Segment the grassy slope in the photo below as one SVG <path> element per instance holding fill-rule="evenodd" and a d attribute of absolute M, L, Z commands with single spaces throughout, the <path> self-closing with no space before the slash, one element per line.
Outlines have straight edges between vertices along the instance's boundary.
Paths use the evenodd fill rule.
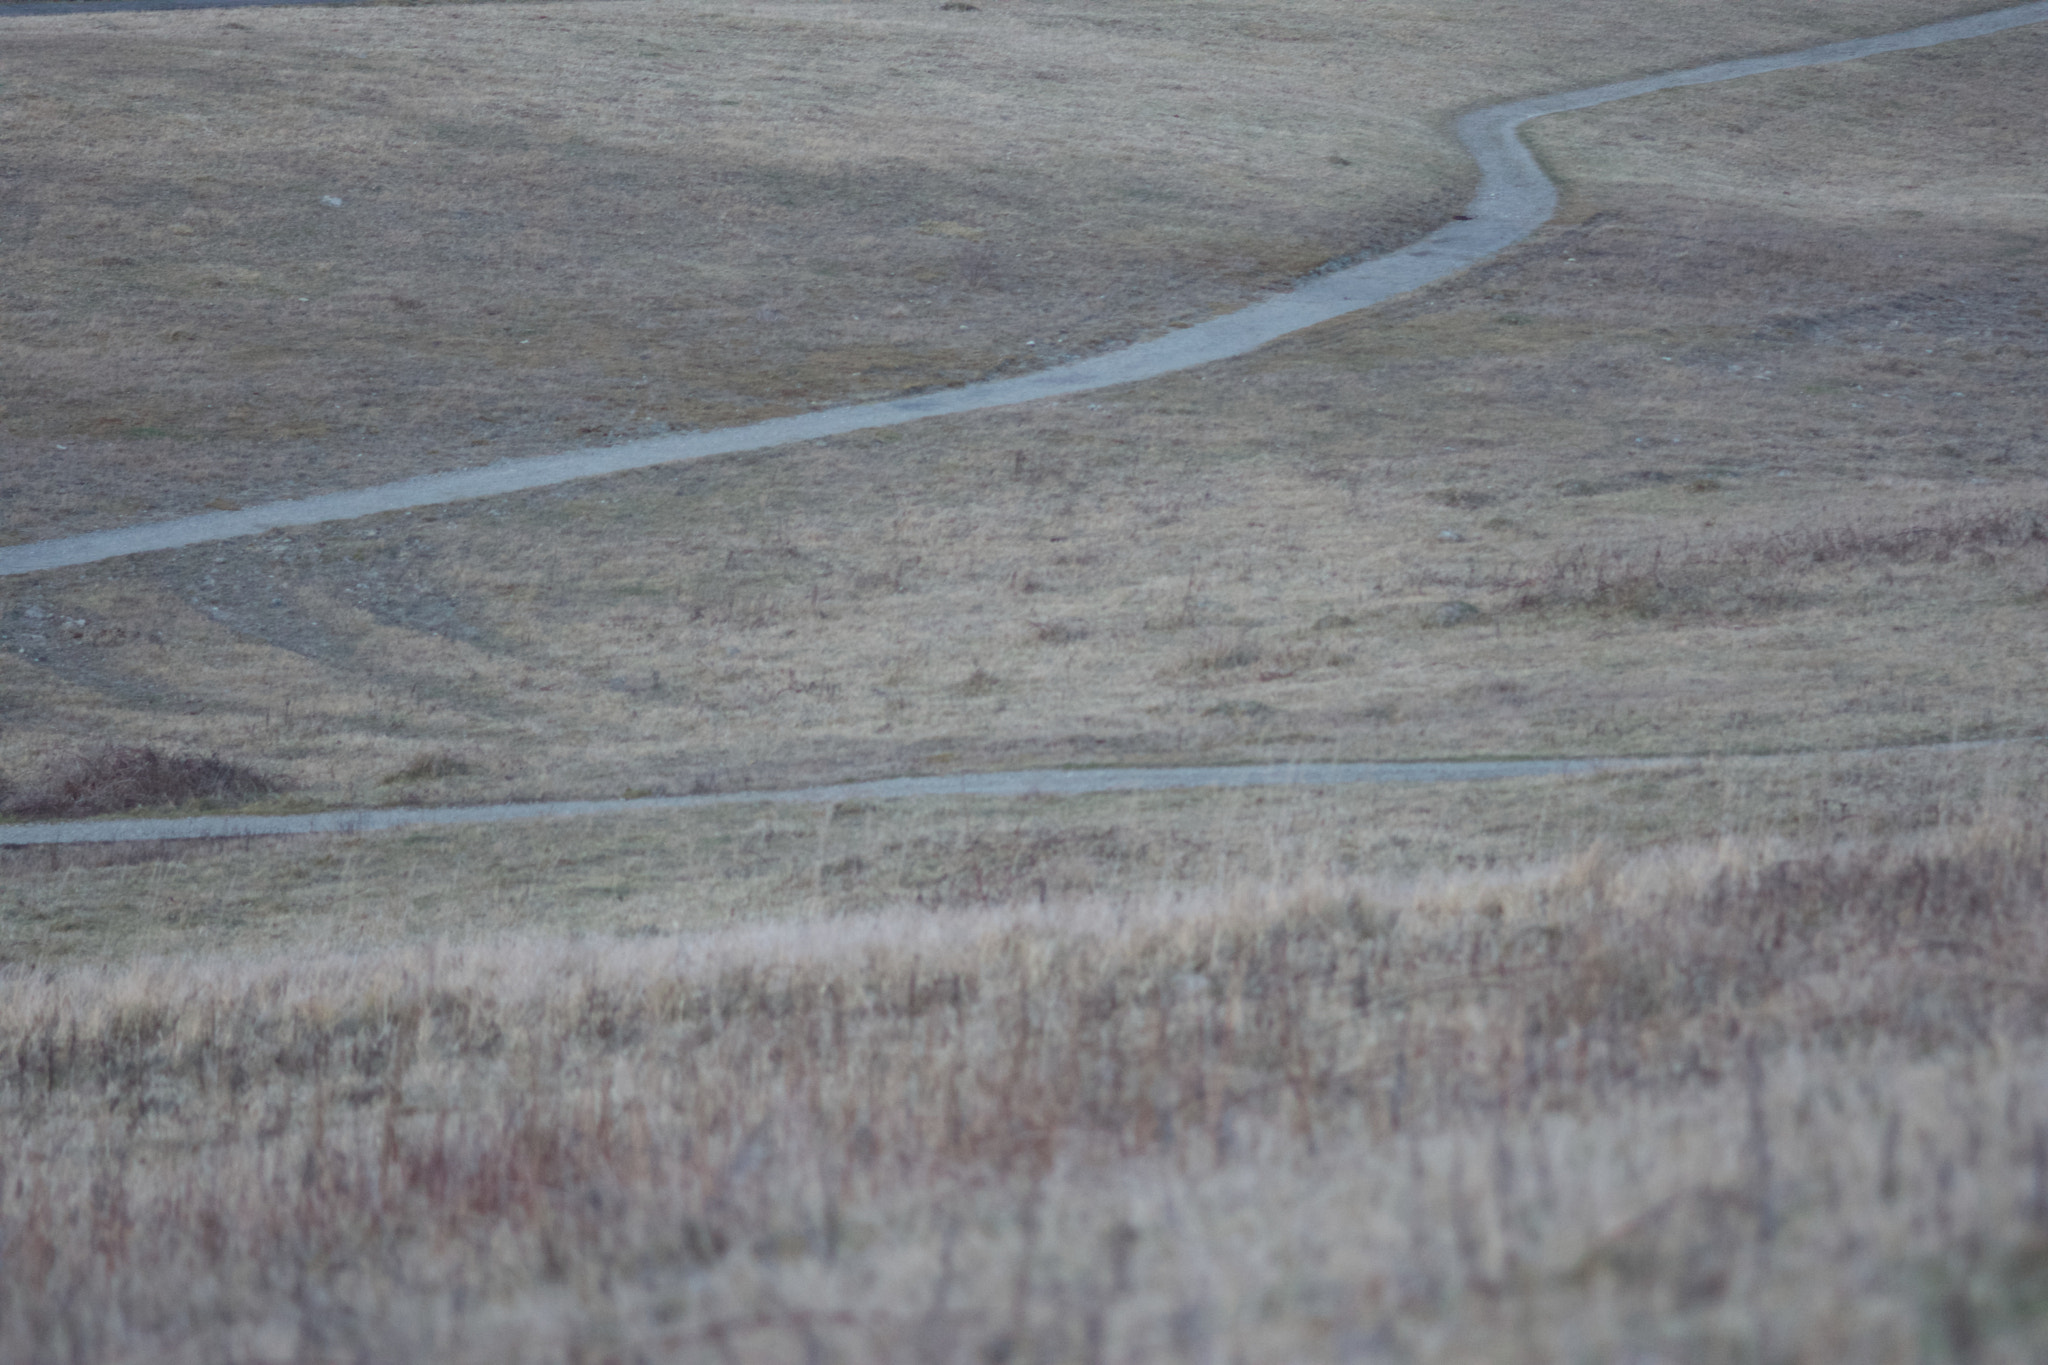
<path fill-rule="evenodd" d="M 2025 32 L 1987 43 L 1675 96 L 1544 125 L 1537 140 L 1571 178 L 1572 215 L 1505 260 L 1371 317 L 1337 323 L 1238 362 L 1116 393 L 460 507 L 7 582 L 0 769 L 27 781 L 40 754 L 95 736 L 214 749 L 287 775 L 307 801 L 462 800 L 762 784 L 962 765 L 1543 752 L 1728 752 L 1841 747 L 2031 733 L 2044 618 L 2040 200 L 2019 191 L 2040 125 L 2041 37 Z"/>
<path fill-rule="evenodd" d="M 348 950 L 508 933 L 655 937 L 735 924 L 822 920 L 914 904 L 934 912 L 1020 903 L 1141 902 L 1171 890 L 1288 883 L 1304 873 L 1402 883 L 1537 865 L 1598 846 L 1618 855 L 1727 837 L 1891 841 L 1921 829 L 2013 817 L 2048 780 L 2048 750 L 2036 744 L 2012 749 L 1715 762 L 1563 782 L 1528 780 L 1436 786 L 952 802 L 843 803 L 832 809 L 737 807 L 682 816 L 536 822 L 509 831 L 485 828 L 363 838 L 0 850 L 0 965 L 82 966 L 161 956 Z"/>
<path fill-rule="evenodd" d="M 1030 0 L 949 13 L 923 0 L 859 3 L 525 5 L 59 17 L 11 22 L 0 58 L 0 140 L 10 179 L 0 210 L 0 440 L 9 452 L 0 533 L 18 539 L 681 427 L 722 424 L 821 402 L 1000 372 L 1226 308 L 1329 257 L 1408 239 L 1454 209 L 1469 173 L 1442 123 L 1459 106 L 1645 69 L 1906 24 L 1954 8 L 1934 0 L 1805 6 L 1579 0 L 1540 11 L 1500 0 L 1443 11 L 1412 1 L 1291 0 L 1282 10 L 1206 0 L 1127 0 L 1111 12 Z"/>
<path fill-rule="evenodd" d="M 7 855 L 0 881 L 8 987 L 0 996 L 0 1355 L 130 1359 L 713 1357 L 728 1360 L 2030 1360 L 2041 1355 L 2048 1247 L 2039 745 L 2001 751 L 1722 762 L 1595 783 L 765 813 L 250 847 Z M 2042 594 L 2039 208 L 2024 174 L 2043 44 L 2025 33 L 1962 49 L 1665 98 L 1545 126 L 1543 154 L 1571 176 L 1567 220 L 1511 258 L 1373 319 L 1335 325 L 1217 371 L 1111 397 L 302 538 L 14 583 L 8 630 L 44 606 L 38 665 L 0 654 L 7 769 L 92 734 L 213 746 L 291 770 L 315 797 L 449 798 L 1009 759 L 1561 748 L 1812 747 L 2031 728 Z M 477 771 L 383 783 L 445 749 Z M 1424 624 L 1449 599 L 1478 607 L 1475 623 Z"/>

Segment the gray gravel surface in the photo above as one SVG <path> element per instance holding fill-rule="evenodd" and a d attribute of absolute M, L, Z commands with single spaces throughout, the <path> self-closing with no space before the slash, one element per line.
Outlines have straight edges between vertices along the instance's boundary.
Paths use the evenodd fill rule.
<path fill-rule="evenodd" d="M 282 527 L 301 526 L 509 493 L 657 465 L 729 454 L 1089 391 L 1143 380 L 1244 354 L 1282 336 L 1406 294 L 1483 261 L 1535 232 L 1556 210 L 1556 190 L 1514 131 L 1529 119 L 1670 89 L 1953 42 L 2048 20 L 2048 0 L 1794 52 L 1741 59 L 1493 106 L 1461 117 L 1456 132 L 1482 171 L 1479 190 L 1462 216 L 1407 248 L 1304 281 L 1286 294 L 1122 350 L 1016 377 L 875 403 L 848 405 L 733 428 L 682 434 L 430 475 L 370 487 L 0 548 L 0 577 L 252 535 Z"/>
<path fill-rule="evenodd" d="M 10 3 L 0 3 L 0 19 L 11 17 L 39 17 L 64 15 L 251 8 L 256 7 L 298 7 L 309 6 L 346 7 L 376 5 L 380 0 L 14 0 Z"/>
<path fill-rule="evenodd" d="M 0 847 L 362 833 L 414 827 L 489 824 L 555 818 L 574 818 L 752 804 L 807 805 L 922 798 L 1065 796 L 1203 789 L 1311 789 L 1363 785 L 1397 785 L 1586 776 L 1654 768 L 1681 768 L 1715 760 L 1692 756 L 1615 757 L 1274 764 L 1205 767 L 1050 769 L 903 777 L 774 790 L 448 807 L 400 807 L 332 811 L 298 815 L 232 815 L 0 824 Z M 1974 740 L 1828 753 L 1822 757 L 1848 760 L 1894 753 L 1952 753 L 1997 750 L 2037 740 Z"/>
<path fill-rule="evenodd" d="M 420 826 L 467 825 L 681 810 L 755 803 L 809 804 L 933 797 L 1007 797 L 1240 788 L 1310 788 L 1367 784 L 1432 783 L 1591 774 L 1687 760 L 1641 759 L 1556 759 L 1391 763 L 1282 764 L 1221 767 L 1043 770 L 896 778 L 780 790 L 454 807 L 405 807 L 272 816 L 239 815 L 0 824 L 0 846 L 367 833 Z"/>

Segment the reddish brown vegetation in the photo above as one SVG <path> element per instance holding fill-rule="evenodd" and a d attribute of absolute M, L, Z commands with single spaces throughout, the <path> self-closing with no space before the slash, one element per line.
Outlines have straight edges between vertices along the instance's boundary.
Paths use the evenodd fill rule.
<path fill-rule="evenodd" d="M 180 806 L 197 802 L 238 802 L 277 791 L 278 783 L 260 772 L 214 755 L 165 754 L 150 746 L 109 745 L 54 760 L 36 784 L 13 793 L 0 779 L 0 813 L 34 819 L 85 817 L 153 807 Z"/>
<path fill-rule="evenodd" d="M 1732 846 L 1617 865 L 1594 853 L 1561 870 L 1400 901 L 1353 889 L 1308 887 L 1220 906 L 908 917 L 573 949 L 540 940 L 324 960 L 12 977 L 1 1003 L 0 1352 L 12 1359 L 440 1359 L 621 1360 L 681 1351 L 734 1361 L 1326 1359 L 1340 1341 L 1381 1341 L 1386 1359 L 1579 1360 L 1588 1340 L 1677 1358 L 1893 1359 L 1900 1342 L 1932 1341 L 1954 1358 L 2019 1359 L 2043 1346 L 2039 1267 L 2048 1255 L 2048 1115 L 2038 1077 L 2048 1054 L 2048 840 L 2007 825 L 1906 846 L 1790 852 Z"/>

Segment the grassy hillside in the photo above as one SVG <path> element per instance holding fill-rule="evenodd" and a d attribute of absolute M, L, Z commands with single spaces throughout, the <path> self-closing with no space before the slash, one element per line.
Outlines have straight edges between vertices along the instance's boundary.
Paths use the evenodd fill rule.
<path fill-rule="evenodd" d="M 2038 193 L 2048 33 L 1661 96 L 1537 124 L 1530 139 L 1567 191 L 1556 223 L 1484 269 L 1222 366 L 1104 394 L 426 512 L 0 582 L 0 804 L 43 805 L 109 742 L 221 759 L 177 772 L 254 808 L 684 791 L 983 766 L 1578 753 L 1695 755 L 1599 779 L 715 811 L 340 839 L 0 851 L 0 1358 L 30 1360 L 2021 1362 L 2048 1350 L 2048 1137 L 2040 675 L 2048 584 L 2048 201 Z M 1479 101 L 1935 17 L 1939 6 L 1157 6 L 877 4 L 850 7 L 597 5 L 69 18 L 8 27 L 0 147 L 37 190 L 0 201 L 0 505 L 16 538 L 874 392 L 1028 363 L 1038 346 L 1103 344 L 1244 299 L 1314 255 L 1411 233 L 1463 193 L 1443 119 Z M 217 147 L 217 184 L 136 180 Z M 1202 155 L 1159 154 L 1178 120 Z"/>
<path fill-rule="evenodd" d="M 0 437 L 9 449 L 0 533 L 18 540 L 690 426 L 720 425 L 821 403 L 1004 372 L 1227 308 L 1330 258 L 1412 239 L 1456 209 L 1470 173 L 1443 125 L 1462 106 L 1643 70 L 1901 26 L 1952 11 L 1942 0 L 1837 0 L 1806 6 L 1581 0 L 1538 10 L 1500 0 L 1443 10 L 1411 0 L 1289 0 L 1280 7 L 1208 0 L 1121 0 L 1114 8 L 1019 0 L 948 12 L 933 0 L 621 2 L 97 15 L 10 21 L 0 60 L 0 138 L 10 173 L 0 212 Z"/>
<path fill-rule="evenodd" d="M 1592 752 L 1700 754 L 1842 748 L 2033 733 L 2047 571 L 2041 199 L 2025 186 L 2041 132 L 2042 36 L 2024 31 L 1979 43 L 1661 97 L 1539 124 L 1533 136 L 1570 187 L 1567 217 L 1499 262 L 1371 315 L 1337 322 L 1232 363 L 1123 390 L 422 513 L 271 536 L 2 583 L 0 684 L 9 699 L 0 770 L 29 785 L 46 756 L 101 739 L 218 752 L 288 780 L 298 801 L 471 800 L 766 785 L 967 765 Z"/>

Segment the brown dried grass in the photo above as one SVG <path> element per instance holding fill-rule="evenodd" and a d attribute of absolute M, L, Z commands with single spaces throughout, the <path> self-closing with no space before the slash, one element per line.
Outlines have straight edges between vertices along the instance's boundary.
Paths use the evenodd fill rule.
<path fill-rule="evenodd" d="M 0 1233 L 0 1356 L 28 1359 L 1419 1360 L 2032 1360 L 2043 1354 L 2048 1187 L 2038 755 L 1993 774 L 1950 755 L 1711 764 L 1699 772 L 1449 793 L 1200 797 L 636 822 L 119 855 L 9 852 L 0 867 Z M 89 732 L 167 737 L 277 762 L 323 797 L 518 794 L 1069 757 L 1841 745 L 2026 729 L 2038 714 L 2042 551 L 2020 519 L 2042 505 L 2035 212 L 2011 169 L 2043 70 L 2034 36 L 1549 124 L 1545 154 L 1606 158 L 1576 189 L 1577 221 L 1439 292 L 1201 375 L 1084 405 L 976 419 L 424 518 L 7 585 L 7 765 Z M 1787 595 L 1750 616 L 1510 609 L 1563 543 L 1662 575 L 1681 545 Z M 1451 593 L 1486 603 L 1478 625 L 1427 630 L 1422 611 Z"/>
<path fill-rule="evenodd" d="M 937 917 L 914 914 L 636 942 L 495 941 L 323 958 L 211 960 L 11 976 L 1 997 L 0 1348 L 12 1359 L 629 1359 L 648 1354 L 736 1360 L 1613 1359 L 2028 1359 L 2044 1348 L 2040 1269 L 2048 1242 L 2048 990 L 2048 842 L 2032 824 L 1991 824 L 1871 847 L 1724 843 L 1620 861 L 1595 849 L 1564 865 L 1404 892 L 1368 882 L 1287 881 L 1172 900 Z"/>
<path fill-rule="evenodd" d="M 1781 836 L 1806 842 L 1894 842 L 1951 825 L 2006 818 L 2048 779 L 2048 747 L 2036 742 L 1969 748 L 1732 758 L 1571 779 L 1229 791 L 1177 791 L 1038 800 L 929 800 L 839 804 L 829 809 L 757 805 L 346 837 L 0 848 L 0 963 L 56 968 L 160 957 L 275 952 L 288 943 L 316 953 L 500 934 L 654 937 L 741 924 L 810 923 L 910 906 L 937 914 L 1018 904 L 1114 903 L 1280 878 L 1301 867 L 1335 878 L 1406 879 L 1550 863 L 1596 842 L 1624 857 L 1676 844 Z M 1469 689 L 1475 700 L 1511 705 L 1520 691 L 1513 679 L 1490 679 Z M 396 796 L 424 800 L 426 784 Z"/>
<path fill-rule="evenodd" d="M 1512 610 L 1526 612 L 1574 610 L 1647 619 L 1711 618 L 1776 613 L 1797 605 L 1804 570 L 1811 566 L 1947 564 L 1964 555 L 1980 566 L 1996 564 L 1998 552 L 2029 551 L 2048 542 L 2048 510 L 2033 506 L 1936 506 L 1927 508 L 1918 519 L 1885 525 L 1848 523 L 1796 527 L 1761 535 L 1740 533 L 1710 541 L 1608 548 L 1582 544 L 1556 553 L 1540 573 L 1526 580 L 1488 585 L 1510 596 Z"/>
<path fill-rule="evenodd" d="M 165 754 L 150 746 L 107 745 L 58 758 L 32 783 L 17 790 L 0 779 L 0 814 L 27 819 L 74 818 L 150 809 L 243 803 L 281 790 L 277 781 L 244 765 L 213 755 Z"/>

